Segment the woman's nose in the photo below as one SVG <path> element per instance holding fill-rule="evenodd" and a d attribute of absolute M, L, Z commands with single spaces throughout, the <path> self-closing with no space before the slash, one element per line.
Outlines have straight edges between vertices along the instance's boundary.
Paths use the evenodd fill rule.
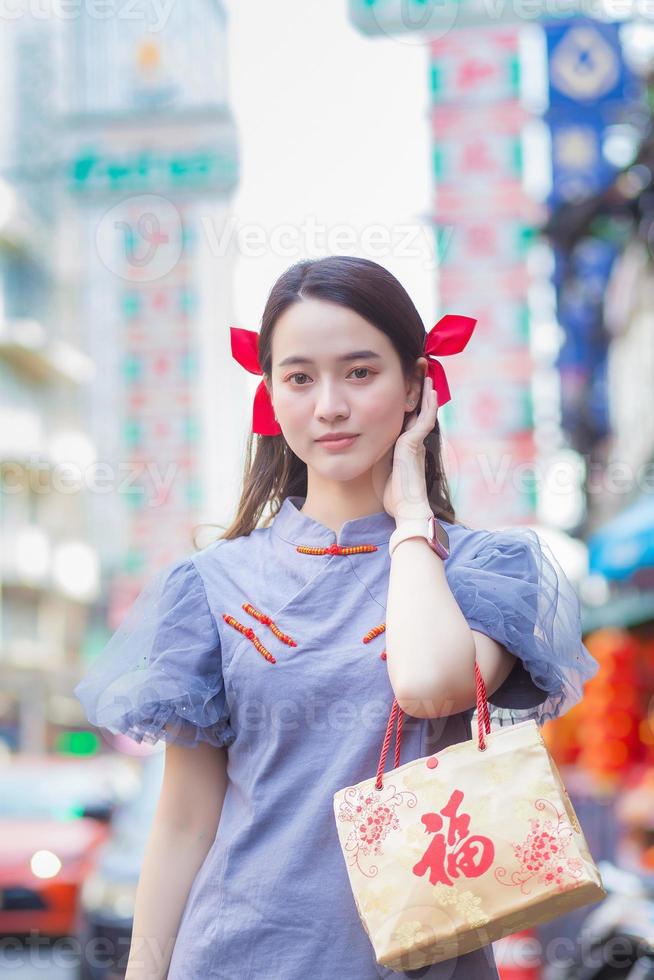
<path fill-rule="evenodd" d="M 322 418 L 345 417 L 349 416 L 349 410 L 346 398 L 343 393 L 337 386 L 327 384 L 322 386 L 317 397 L 315 411 L 317 416 Z"/>

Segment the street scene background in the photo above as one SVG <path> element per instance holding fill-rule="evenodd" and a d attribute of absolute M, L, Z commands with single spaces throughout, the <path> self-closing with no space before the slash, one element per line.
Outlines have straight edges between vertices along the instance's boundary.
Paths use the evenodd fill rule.
<path fill-rule="evenodd" d="M 72 692 L 156 570 L 207 542 L 231 520 L 238 497 L 256 384 L 231 358 L 229 326 L 257 330 L 268 290 L 283 270 L 299 259 L 339 254 L 366 256 L 390 269 L 410 293 L 428 329 L 448 311 L 479 321 L 465 353 L 446 360 L 453 399 L 440 410 L 446 470 L 458 519 L 477 528 L 530 527 L 548 543 L 579 596 L 585 645 L 601 665 L 578 706 L 542 728 L 610 894 L 603 902 L 494 944 L 502 980 L 653 976 L 654 884 L 654 141 L 654 8 L 645 1 L 481 0 L 284 0 L 275 4 L 213 0 L 34 2 L 0 4 L 0 727 L 0 973 L 27 977 L 112 979 L 124 975 L 140 863 L 161 780 L 163 749 L 92 728 Z"/>

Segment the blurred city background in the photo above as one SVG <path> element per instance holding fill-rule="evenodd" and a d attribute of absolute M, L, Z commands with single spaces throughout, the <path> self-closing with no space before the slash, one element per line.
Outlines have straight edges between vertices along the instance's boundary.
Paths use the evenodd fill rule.
<path fill-rule="evenodd" d="M 654 137 L 654 10 L 643 0 L 384 0 L 248 2 L 209 0 L 58 3 L 4 3 L 0 12 L 0 671 L 0 974 L 112 980 L 124 971 L 139 864 L 161 777 L 163 750 L 90 728 L 72 691 L 152 573 L 228 523 L 236 504 L 256 384 L 229 355 L 229 325 L 257 329 L 267 293 L 277 275 L 298 259 L 336 253 L 360 255 L 382 263 L 403 281 L 429 327 L 446 311 L 475 316 L 479 323 L 465 353 L 445 364 L 455 398 L 440 411 L 447 469 L 458 518 L 473 527 L 529 526 L 545 538 L 580 595 L 585 644 L 601 665 L 579 706 L 543 729 L 610 892 L 604 903 L 495 945 L 502 980 L 654 977 Z"/>

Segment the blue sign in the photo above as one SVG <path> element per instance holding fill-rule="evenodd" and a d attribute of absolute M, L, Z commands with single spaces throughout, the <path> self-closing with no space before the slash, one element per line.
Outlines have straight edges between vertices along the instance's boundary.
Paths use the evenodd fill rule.
<path fill-rule="evenodd" d="M 558 298 L 558 318 L 566 336 L 557 357 L 557 367 L 561 375 L 562 415 L 562 427 L 568 433 L 575 448 L 581 452 L 586 452 L 599 440 L 604 439 L 610 432 L 607 373 L 609 339 L 603 325 L 603 299 L 608 279 L 619 250 L 612 242 L 590 237 L 580 241 L 569 255 L 560 251 L 555 252 L 556 260 L 554 280 Z"/>
<path fill-rule="evenodd" d="M 552 160 L 552 189 L 546 202 L 552 209 L 563 203 L 579 201 L 607 187 L 614 178 L 617 170 L 604 156 L 602 150 L 605 123 L 601 115 L 591 110 L 575 113 L 571 112 L 559 113 L 547 119 L 550 128 Z"/>
<path fill-rule="evenodd" d="M 624 65 L 618 23 L 605 23 L 583 18 L 571 20 L 554 22 L 544 25 L 548 54 L 548 82 L 550 107 L 587 107 L 611 101 L 624 101 L 632 97 L 636 81 Z"/>
<path fill-rule="evenodd" d="M 638 569 L 654 566 L 654 491 L 645 493 L 636 501 L 596 532 L 588 539 L 589 571 L 602 574 L 606 577 L 619 580 L 628 578 Z"/>

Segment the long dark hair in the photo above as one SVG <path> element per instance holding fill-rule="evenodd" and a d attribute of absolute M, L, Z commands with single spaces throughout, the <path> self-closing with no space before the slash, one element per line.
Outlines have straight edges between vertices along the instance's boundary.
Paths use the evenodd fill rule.
<path fill-rule="evenodd" d="M 399 356 L 406 379 L 414 375 L 416 359 L 423 356 L 425 329 L 414 303 L 400 282 L 384 267 L 368 259 L 348 256 L 330 256 L 319 259 L 299 261 L 284 272 L 271 289 L 264 309 L 258 343 L 259 363 L 268 380 L 272 375 L 272 337 L 276 320 L 290 305 L 311 297 L 342 305 L 356 312 L 384 333 L 392 342 Z M 249 534 L 258 525 L 266 506 L 270 504 L 271 512 L 264 526 L 275 516 L 287 495 L 307 495 L 307 466 L 290 448 L 282 434 L 271 436 L 249 433 L 242 492 L 235 519 L 221 537 L 230 539 Z M 437 418 L 433 429 L 424 440 L 426 452 L 425 471 L 428 498 L 435 516 L 451 523 L 457 523 L 442 462 L 440 425 Z"/>

